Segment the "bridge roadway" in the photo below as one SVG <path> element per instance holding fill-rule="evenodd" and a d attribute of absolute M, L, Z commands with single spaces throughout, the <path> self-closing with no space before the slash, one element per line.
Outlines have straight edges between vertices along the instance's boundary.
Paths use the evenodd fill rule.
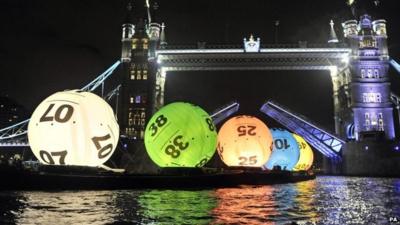
<path fill-rule="evenodd" d="M 182 49 L 172 46 L 167 49 L 157 50 L 155 55 L 160 68 L 163 72 L 172 71 L 187 71 L 210 70 L 330 70 L 335 66 L 340 68 L 347 67 L 348 58 L 351 51 L 351 48 L 300 48 L 296 47 L 292 48 L 262 48 L 257 52 L 247 52 L 242 48 L 229 48 L 197 49 Z"/>

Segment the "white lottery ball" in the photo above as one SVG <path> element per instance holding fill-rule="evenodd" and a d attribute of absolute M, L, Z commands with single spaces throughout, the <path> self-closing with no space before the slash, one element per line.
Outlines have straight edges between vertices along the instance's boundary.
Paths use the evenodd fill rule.
<path fill-rule="evenodd" d="M 81 92 L 76 90 L 68 91 L 58 92 L 50 96 L 40 103 L 32 115 L 28 127 L 28 140 L 33 153 L 40 162 L 45 164 L 66 165 L 97 166 L 106 162 L 111 156 L 115 150 L 119 139 L 119 127 L 112 109 L 107 102 L 98 96 L 89 92 Z"/>

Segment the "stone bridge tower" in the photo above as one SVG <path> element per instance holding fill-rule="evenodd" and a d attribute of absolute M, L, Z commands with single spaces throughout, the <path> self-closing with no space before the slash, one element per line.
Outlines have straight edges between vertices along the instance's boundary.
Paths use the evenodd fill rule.
<path fill-rule="evenodd" d="M 390 98 L 390 84 L 388 75 L 389 59 L 387 44 L 386 24 L 386 20 L 378 20 L 372 21 L 370 15 L 361 16 L 359 23 L 355 20 L 350 20 L 343 23 L 344 33 L 346 39 L 352 51 L 349 60 L 349 66 L 351 73 L 351 83 L 349 87 L 353 122 L 352 124 L 346 124 L 348 137 L 353 137 L 355 140 L 360 141 L 371 138 L 375 139 L 384 139 L 391 140 L 395 138 L 395 134 L 393 116 L 393 107 Z"/>

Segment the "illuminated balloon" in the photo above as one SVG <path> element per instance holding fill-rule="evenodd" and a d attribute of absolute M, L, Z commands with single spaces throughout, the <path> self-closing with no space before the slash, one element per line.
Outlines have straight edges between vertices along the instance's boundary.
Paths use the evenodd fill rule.
<path fill-rule="evenodd" d="M 294 171 L 307 170 L 312 166 L 314 158 L 312 149 L 302 137 L 296 134 L 293 134 L 293 135 L 297 142 L 300 150 L 300 155 L 299 159 L 297 163 L 293 169 Z"/>
<path fill-rule="evenodd" d="M 154 114 L 147 125 L 145 133 L 145 144 L 147 152 L 152 160 L 160 167 L 201 167 L 208 162 L 210 158 L 214 155 L 216 147 L 217 137 L 216 129 L 210 116 L 203 110 L 199 107 L 188 103 L 179 102 L 172 103 L 161 108 L 158 112 Z"/>
<path fill-rule="evenodd" d="M 272 170 L 274 166 L 280 166 L 282 170 L 286 170 L 291 171 L 299 160 L 300 153 L 298 145 L 296 140 L 291 133 L 285 130 L 275 128 L 271 130 L 274 142 L 273 149 L 270 157 L 264 167 L 270 170 Z"/>
<path fill-rule="evenodd" d="M 217 150 L 222 161 L 229 166 L 241 166 L 262 167 L 268 159 L 271 153 L 272 145 L 272 136 L 267 126 L 260 120 L 255 117 L 249 116 L 236 116 L 224 123 L 218 134 L 218 145 Z"/>
<path fill-rule="evenodd" d="M 34 155 L 38 158 L 40 162 L 45 164 L 66 165 L 97 166 L 106 162 L 112 155 L 117 145 L 119 137 L 119 127 L 116 121 L 112 108 L 103 99 L 96 95 L 88 92 L 82 92 L 75 90 L 70 91 L 58 92 L 50 96 L 40 103 L 33 113 L 28 126 L 28 135 L 29 143 Z"/>

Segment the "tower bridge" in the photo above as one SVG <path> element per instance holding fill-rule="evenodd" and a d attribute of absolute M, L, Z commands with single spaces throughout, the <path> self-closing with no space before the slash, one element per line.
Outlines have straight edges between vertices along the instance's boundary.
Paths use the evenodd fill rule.
<path fill-rule="evenodd" d="M 389 57 L 387 43 L 386 20 L 374 20 L 368 15 L 361 16 L 360 21 L 352 20 L 342 22 L 344 40 L 339 40 L 335 32 L 333 20 L 330 24 L 330 36 L 326 44 L 309 44 L 302 42 L 292 45 L 264 45 L 259 38 L 244 38 L 242 45 L 210 45 L 203 43 L 191 46 L 172 46 L 167 44 L 164 24 L 152 19 L 148 3 L 145 18 L 138 18 L 134 22 L 131 7 L 128 7 L 128 18 L 122 26 L 122 58 L 82 90 L 91 91 L 103 85 L 117 67 L 121 67 L 119 78 L 120 84 L 103 97 L 107 99 L 117 96 L 116 111 L 123 141 L 129 145 L 136 152 L 144 148 L 143 143 L 145 126 L 152 114 L 164 105 L 164 90 L 168 71 L 260 70 L 328 70 L 331 77 L 333 92 L 332 100 L 334 107 L 333 118 L 335 122 L 335 133 L 330 132 L 306 120 L 300 115 L 276 103 L 269 101 L 259 109 L 292 131 L 301 134 L 317 150 L 334 162 L 344 161 L 342 171 L 348 174 L 368 173 L 373 170 L 384 170 L 385 162 L 399 165 L 400 155 L 392 149 L 397 145 L 399 134 L 395 134 L 395 127 L 399 127 L 399 118 L 394 117 L 394 109 L 399 110 L 399 98 L 391 92 L 388 71 L 389 65 L 400 71 L 397 63 Z M 26 125 L 28 120 L 10 127 L 0 130 L 0 147 L 5 146 L 12 140 L 26 136 Z M 237 111 L 240 104 L 236 102 L 216 111 L 213 115 L 214 122 L 218 123 Z M 370 166 L 378 156 L 381 162 L 374 166 Z M 26 139 L 20 146 L 27 145 Z M 143 156 L 137 159 L 143 163 Z"/>

